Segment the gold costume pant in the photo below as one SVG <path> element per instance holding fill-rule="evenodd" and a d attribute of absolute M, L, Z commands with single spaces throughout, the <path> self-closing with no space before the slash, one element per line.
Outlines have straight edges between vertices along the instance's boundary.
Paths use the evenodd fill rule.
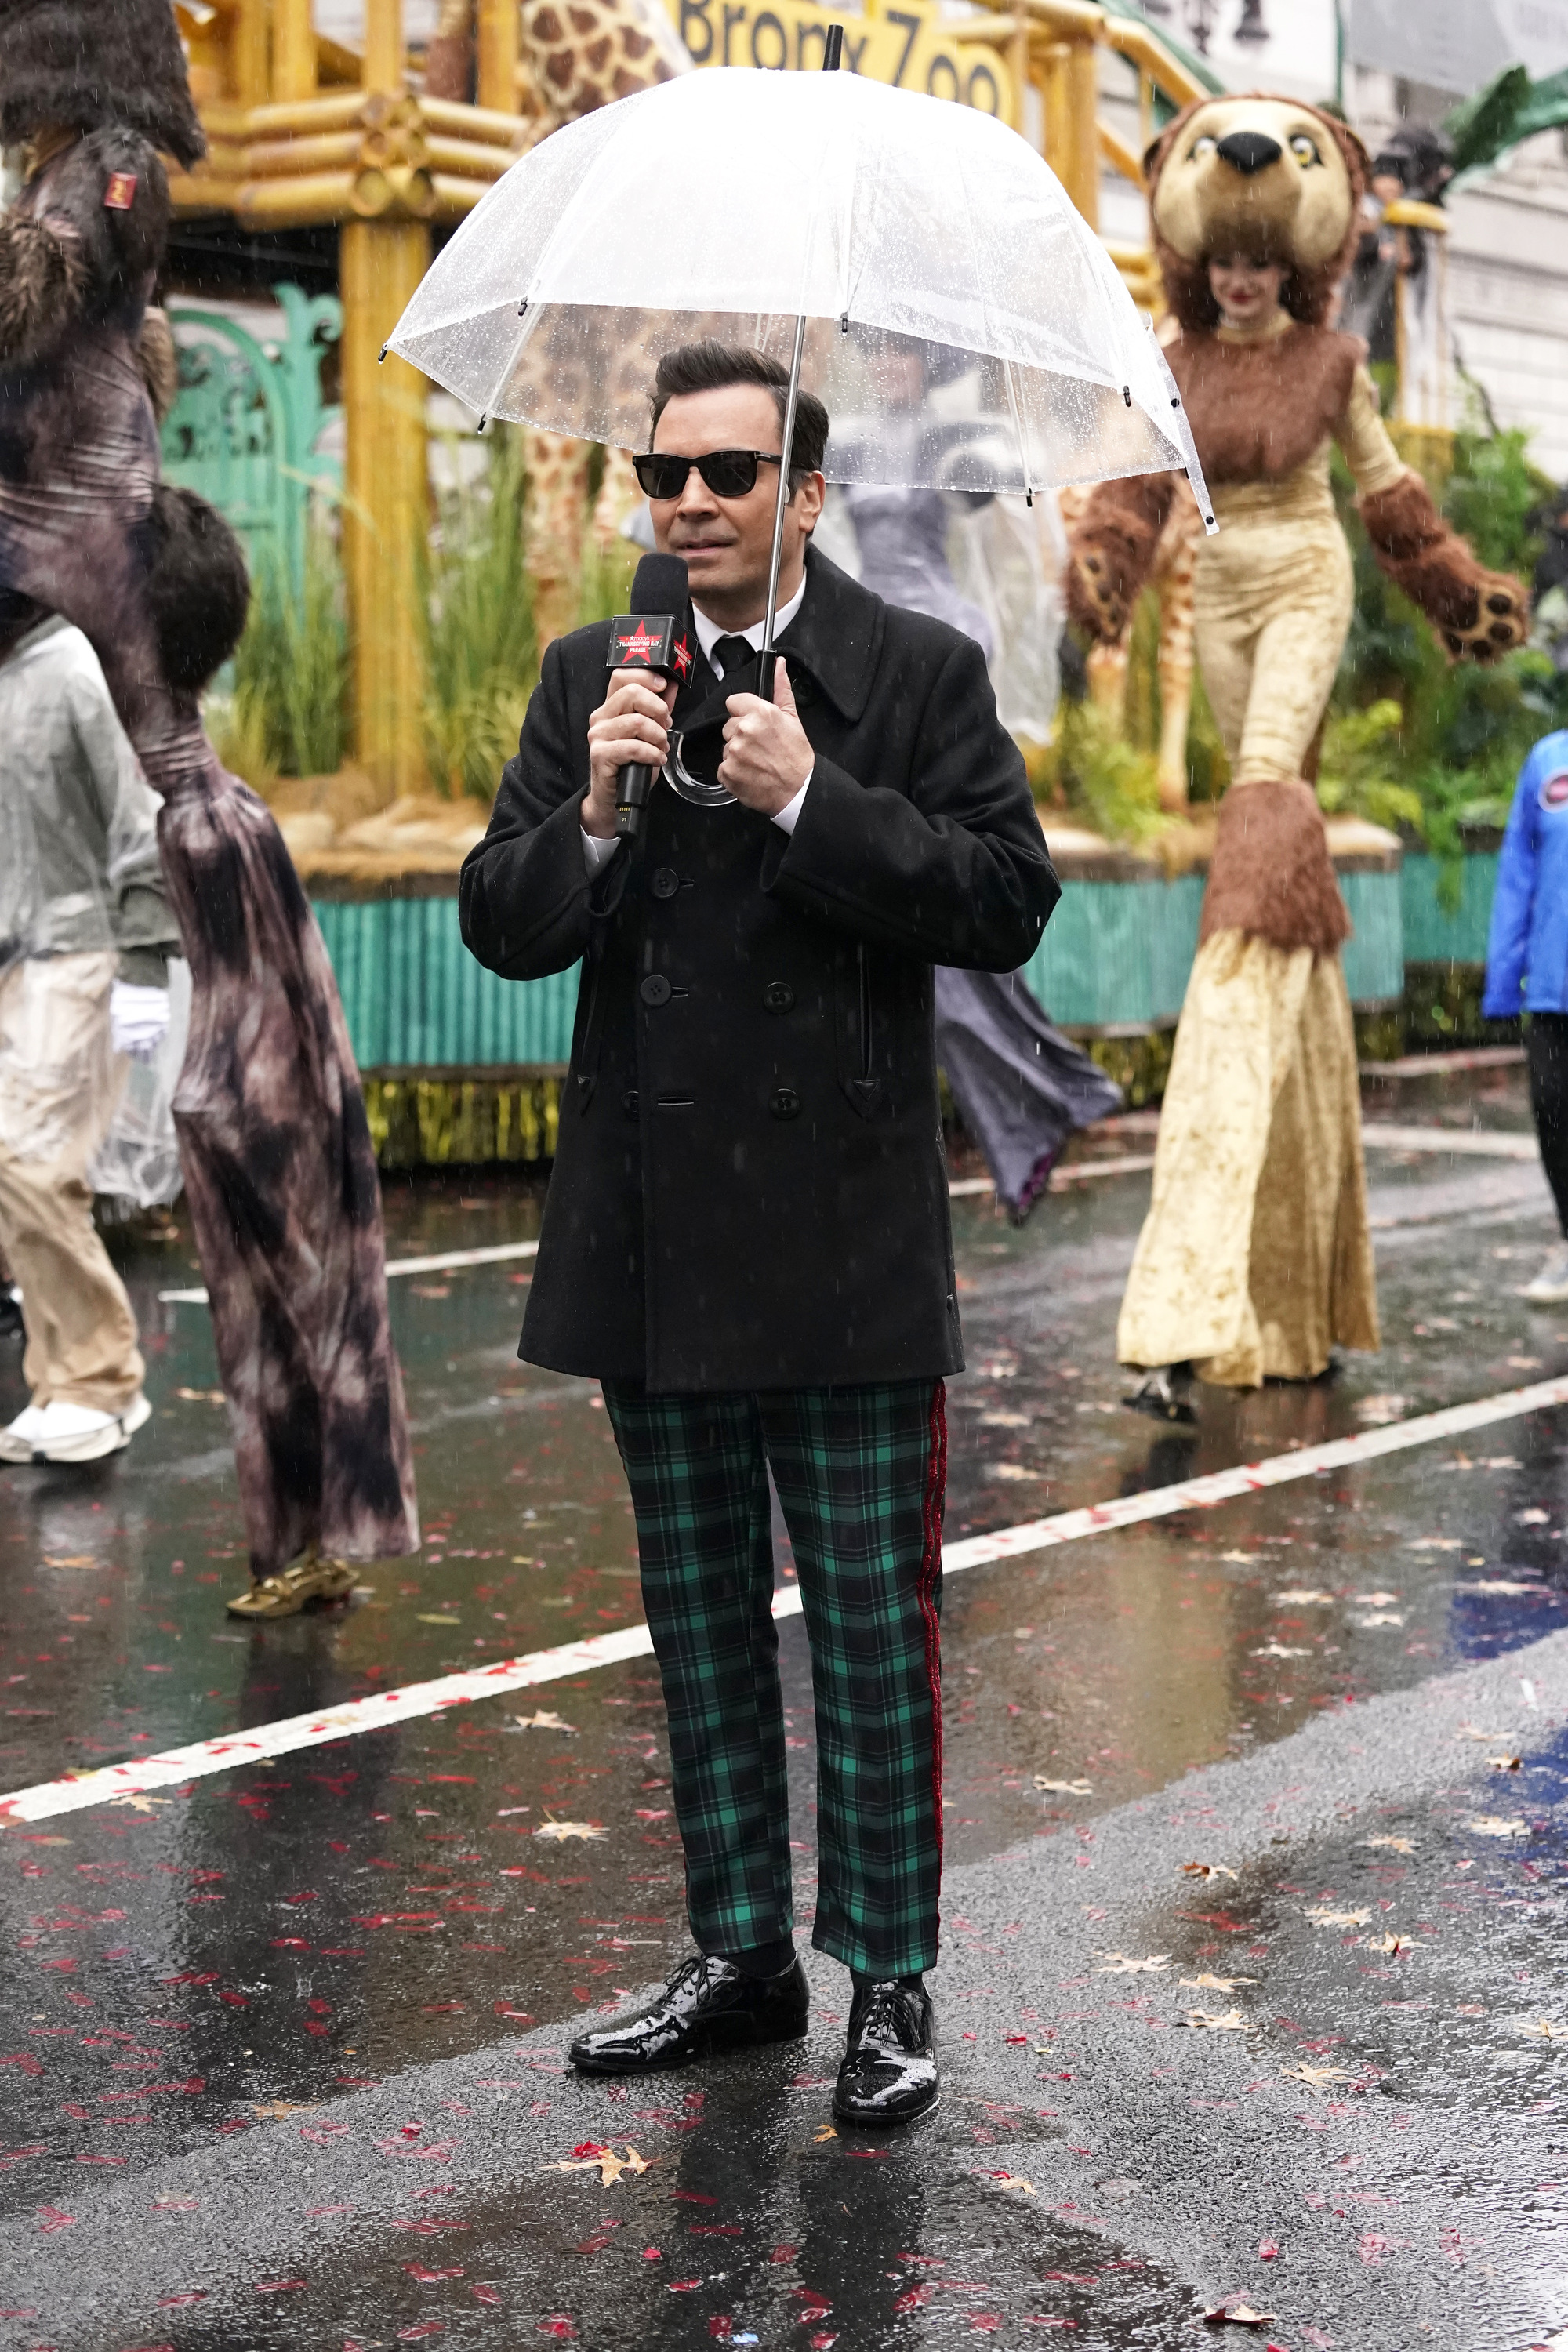
<path fill-rule="evenodd" d="M 1163 1107 L 1151 1208 L 1137 1247 L 1118 1326 L 1119 1359 L 1142 1367 L 1192 1360 L 1204 1380 L 1235 1387 L 1258 1386 L 1266 1376 L 1310 1379 L 1326 1367 L 1331 1344 L 1374 1349 L 1379 1344 L 1373 1266 L 1367 1223 L 1353 1026 L 1339 957 L 1316 959 L 1309 948 L 1289 952 L 1229 930 L 1203 945 L 1190 977 Z"/>
<path fill-rule="evenodd" d="M 1268 519 L 1244 511 L 1227 520 L 1221 501 L 1222 530 L 1201 551 L 1195 583 L 1195 646 L 1199 667 L 1236 782 L 1300 776 L 1330 695 L 1353 608 L 1353 574 L 1348 546 L 1331 507 L 1327 512 Z"/>

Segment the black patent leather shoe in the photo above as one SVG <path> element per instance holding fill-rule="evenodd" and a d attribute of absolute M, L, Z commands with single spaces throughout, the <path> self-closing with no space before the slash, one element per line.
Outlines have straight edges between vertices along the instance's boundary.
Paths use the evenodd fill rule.
<path fill-rule="evenodd" d="M 853 1999 L 846 2050 L 833 2097 L 833 2115 L 839 2123 L 854 2126 L 882 2126 L 909 2123 L 934 2109 L 941 2095 L 932 2008 L 929 1994 L 891 1979 L 857 1987 Z"/>
<path fill-rule="evenodd" d="M 676 1969 L 665 1987 L 645 2011 L 578 2038 L 569 2048 L 570 2062 L 582 2072 L 598 2074 L 642 2074 L 671 2069 L 712 2053 L 755 2047 L 804 2037 L 808 2023 L 808 1989 L 800 1961 L 772 1979 L 751 1978 L 724 1958 L 694 1954 Z"/>

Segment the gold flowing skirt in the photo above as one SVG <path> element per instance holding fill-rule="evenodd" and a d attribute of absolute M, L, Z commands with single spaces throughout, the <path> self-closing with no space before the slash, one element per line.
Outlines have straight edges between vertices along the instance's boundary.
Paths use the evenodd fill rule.
<path fill-rule="evenodd" d="M 1380 1343 L 1365 1192 L 1353 1024 L 1340 961 L 1225 930 L 1202 946 L 1189 980 L 1161 1118 L 1151 1209 L 1140 1237 L 1119 1320 L 1118 1357 L 1142 1367 L 1192 1360 L 1205 1381 L 1234 1387 L 1258 1386 L 1266 1376 L 1311 1379 L 1328 1365 L 1331 1345 L 1374 1350 Z"/>

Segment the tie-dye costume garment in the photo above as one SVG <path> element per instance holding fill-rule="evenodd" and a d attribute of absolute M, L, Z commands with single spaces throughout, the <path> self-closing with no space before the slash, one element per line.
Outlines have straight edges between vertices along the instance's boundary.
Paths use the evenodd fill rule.
<path fill-rule="evenodd" d="M 159 838 L 169 896 L 185 941 L 194 981 L 190 1038 L 173 1106 L 185 1185 L 210 1300 L 220 1370 L 229 1406 L 254 1574 L 270 1575 L 314 1544 L 327 1556 L 355 1560 L 406 1555 L 420 1544 L 402 1379 L 388 1325 L 379 1181 L 355 1065 L 326 947 L 273 817 L 258 797 L 224 769 L 198 734 L 189 761 L 166 781 Z"/>
<path fill-rule="evenodd" d="M 273 818 L 250 791 L 221 770 L 195 718 L 163 678 L 149 575 L 160 449 L 142 331 L 170 217 L 166 181 L 153 147 L 132 131 L 92 131 L 48 161 L 0 220 L 0 584 L 73 621 L 90 640 L 146 776 L 165 801 L 158 833 L 167 887 L 194 982 L 190 1041 L 174 1109 L 233 1433 L 254 1574 L 266 1577 L 310 1549 L 352 1559 L 408 1554 L 419 1540 L 402 1381 L 388 1327 L 380 1192 L 358 1077 L 326 949 Z"/>

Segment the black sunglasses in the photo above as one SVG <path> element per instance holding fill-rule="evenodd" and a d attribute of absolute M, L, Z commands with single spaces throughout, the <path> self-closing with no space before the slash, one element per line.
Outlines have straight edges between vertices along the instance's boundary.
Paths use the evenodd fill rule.
<path fill-rule="evenodd" d="M 634 468 L 641 489 L 650 500 L 673 501 L 683 493 L 691 467 L 695 466 L 707 488 L 718 498 L 741 498 L 750 493 L 756 485 L 758 464 L 782 465 L 782 457 L 752 450 L 728 449 L 712 451 L 697 457 L 650 452 L 633 457 Z"/>

